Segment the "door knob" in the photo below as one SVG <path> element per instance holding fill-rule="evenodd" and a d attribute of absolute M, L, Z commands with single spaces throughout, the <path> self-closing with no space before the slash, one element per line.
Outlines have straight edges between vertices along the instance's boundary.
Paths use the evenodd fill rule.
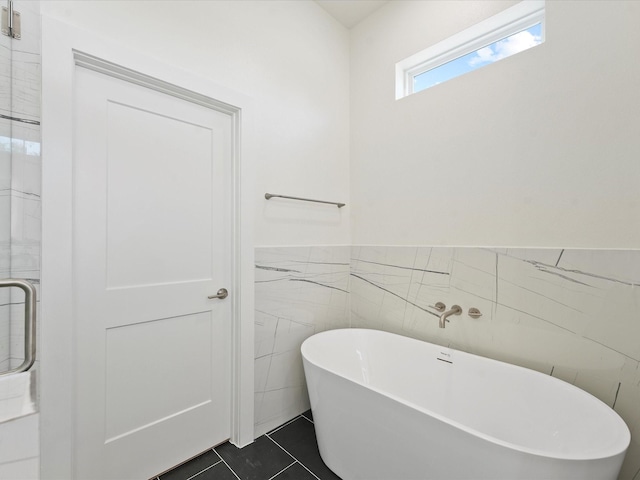
<path fill-rule="evenodd" d="M 224 299 L 228 296 L 228 292 L 227 289 L 223 288 L 222 288 L 217 291 L 216 295 L 214 295 L 208 296 L 208 299 Z"/>

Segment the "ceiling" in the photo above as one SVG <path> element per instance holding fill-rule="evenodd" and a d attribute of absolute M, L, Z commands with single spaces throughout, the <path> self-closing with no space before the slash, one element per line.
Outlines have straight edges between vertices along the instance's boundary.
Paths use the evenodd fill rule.
<path fill-rule="evenodd" d="M 389 0 L 315 0 L 317 4 L 335 18 L 347 28 L 351 28 L 373 12 L 389 2 Z"/>

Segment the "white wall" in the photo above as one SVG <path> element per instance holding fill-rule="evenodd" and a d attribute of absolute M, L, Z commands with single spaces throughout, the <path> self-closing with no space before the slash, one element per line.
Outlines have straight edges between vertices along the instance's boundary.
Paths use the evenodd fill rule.
<path fill-rule="evenodd" d="M 640 2 L 612 1 L 546 1 L 546 42 L 542 45 L 398 101 L 394 99 L 394 63 L 516 3 L 511 1 L 395 1 L 386 5 L 352 30 L 351 44 L 352 155 L 351 160 L 352 244 L 420 245 L 541 246 L 629 248 L 640 247 L 640 199 L 638 195 L 640 144 L 640 64 L 635 61 L 640 53 Z"/>
<path fill-rule="evenodd" d="M 214 83 L 245 95 L 252 100 L 257 135 L 245 147 L 255 155 L 250 160 L 255 167 L 255 245 L 349 244 L 349 205 L 343 209 L 276 199 L 265 201 L 264 192 L 349 202 L 349 32 L 311 0 L 300 1 L 154 1 L 46 1 L 41 4 L 42 13 L 87 30 L 178 67 L 206 77 Z"/>

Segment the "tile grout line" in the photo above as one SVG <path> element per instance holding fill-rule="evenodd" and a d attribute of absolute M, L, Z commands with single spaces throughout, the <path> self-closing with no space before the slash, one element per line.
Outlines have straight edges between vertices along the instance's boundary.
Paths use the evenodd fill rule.
<path fill-rule="evenodd" d="M 236 473 L 228 464 L 221 455 L 218 454 L 218 452 L 216 452 L 220 457 L 222 462 L 223 462 L 232 473 L 238 480 L 241 480 L 239 476 Z"/>
<path fill-rule="evenodd" d="M 305 419 L 311 423 L 314 424 L 314 421 L 311 419 L 307 417 L 303 414 L 301 414 L 301 417 Z"/>
<path fill-rule="evenodd" d="M 319 480 L 322 480 L 319 477 L 301 462 L 298 459 L 298 463 L 314 477 Z"/>
<path fill-rule="evenodd" d="M 278 475 L 297 463 L 297 461 L 294 457 L 294 461 L 290 464 L 288 465 L 284 468 L 268 479 L 268 480 L 272 480 L 276 478 Z"/>
<path fill-rule="evenodd" d="M 219 460 L 219 461 L 211 465 L 197 473 L 187 478 L 187 480 L 190 480 L 201 474 L 222 462 L 222 459 Z"/>
<path fill-rule="evenodd" d="M 271 441 L 282 450 L 291 457 L 294 461 L 298 459 L 294 456 L 283 447 L 277 442 L 267 434 L 265 434 L 265 437 L 269 439 Z"/>
<path fill-rule="evenodd" d="M 287 450 L 276 441 L 272 438 L 268 437 L 272 441 L 279 447 L 283 450 L 288 454 L 306 470 L 313 475 L 316 479 L 320 480 L 318 476 L 317 476 L 308 468 L 306 466 Z"/>

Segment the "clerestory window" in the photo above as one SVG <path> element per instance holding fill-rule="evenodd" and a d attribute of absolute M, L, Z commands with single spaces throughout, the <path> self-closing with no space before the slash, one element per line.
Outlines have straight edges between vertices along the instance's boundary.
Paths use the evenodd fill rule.
<path fill-rule="evenodd" d="M 399 99 L 500 60 L 543 43 L 544 39 L 544 0 L 525 0 L 494 16 L 444 40 L 396 64 L 396 99 Z"/>

